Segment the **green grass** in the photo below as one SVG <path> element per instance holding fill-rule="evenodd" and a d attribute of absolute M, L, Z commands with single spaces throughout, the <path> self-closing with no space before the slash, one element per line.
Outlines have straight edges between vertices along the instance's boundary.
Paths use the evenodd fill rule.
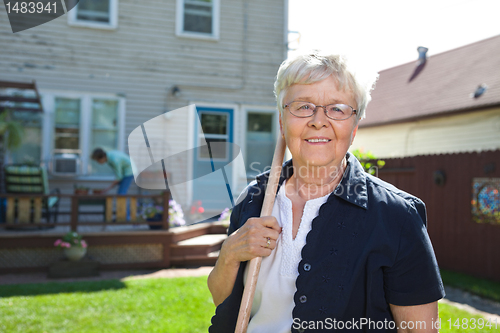
<path fill-rule="evenodd" d="M 484 279 L 473 277 L 465 274 L 459 273 L 454 272 L 446 270 L 441 270 L 441 274 L 444 285 L 458 288 L 472 293 L 495 301 L 500 302 L 500 283 Z"/>
<path fill-rule="evenodd" d="M 456 307 L 448 304 L 440 303 L 439 306 L 439 314 L 441 322 L 441 327 L 440 332 L 445 332 L 456 333 L 463 332 L 486 333 L 497 332 L 500 328 L 500 322 L 489 322 L 481 316 L 477 315 L 473 315 L 466 311 L 459 309 Z"/>
<path fill-rule="evenodd" d="M 35 332 L 40 333 L 77 332 L 81 333 L 92 332 L 106 333 L 111 332 L 135 332 L 139 333 L 160 332 L 188 333 L 206 332 L 215 309 L 206 285 L 206 277 L 191 277 L 187 278 L 130 280 L 124 282 L 117 280 L 13 285 L 0 285 L 0 332 Z M 440 303 L 441 332 L 492 332 L 500 330 L 500 323 L 492 323 L 492 327 L 479 328 L 481 316 L 474 315 L 447 304 Z M 466 275 L 442 271 L 444 284 L 468 290 L 478 294 L 488 295 L 492 298 L 500 296 L 500 288 L 498 283 L 470 277 Z M 472 330 L 473 321 L 477 327 Z M 464 321 L 470 326 L 465 327 Z"/>
<path fill-rule="evenodd" d="M 215 309 L 206 284 L 206 277 L 191 277 L 187 278 L 133 280 L 122 282 L 118 280 L 14 285 L 0 285 L 0 332 L 48 332 L 52 333 L 63 332 L 104 332 L 135 332 L 139 333 L 160 332 L 206 332 Z"/>

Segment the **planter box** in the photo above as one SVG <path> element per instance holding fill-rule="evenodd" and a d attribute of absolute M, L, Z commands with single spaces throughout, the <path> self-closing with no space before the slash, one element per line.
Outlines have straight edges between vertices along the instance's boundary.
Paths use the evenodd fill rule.
<path fill-rule="evenodd" d="M 77 261 L 62 260 L 54 263 L 49 266 L 49 270 L 48 275 L 49 278 L 75 278 L 82 277 L 99 276 L 99 263 L 85 258 L 83 260 Z"/>

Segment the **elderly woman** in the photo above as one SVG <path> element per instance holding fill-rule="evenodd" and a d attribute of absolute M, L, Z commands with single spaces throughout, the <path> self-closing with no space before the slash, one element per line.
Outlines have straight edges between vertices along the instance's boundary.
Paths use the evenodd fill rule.
<path fill-rule="evenodd" d="M 248 331 L 262 333 L 301 332 L 307 329 L 363 331 L 437 331 L 438 300 L 445 295 L 432 246 L 426 231 L 426 211 L 422 201 L 364 172 L 358 160 L 347 152 L 355 137 L 359 121 L 363 118 L 373 84 L 362 85 L 342 57 L 313 53 L 285 61 L 280 67 L 275 84 L 275 92 L 280 113 L 280 129 L 293 158 L 284 164 L 272 216 L 259 217 L 269 173 L 260 175 L 245 189 L 232 213 L 229 236 L 222 246 L 218 260 L 208 279 L 208 285 L 217 309 L 209 332 L 234 332 L 245 281 L 248 260 L 258 256 L 263 257 L 255 294 Z"/>

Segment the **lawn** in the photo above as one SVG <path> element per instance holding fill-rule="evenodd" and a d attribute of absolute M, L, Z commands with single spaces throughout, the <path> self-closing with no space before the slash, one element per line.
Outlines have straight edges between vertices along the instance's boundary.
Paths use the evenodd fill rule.
<path fill-rule="evenodd" d="M 452 305 L 440 303 L 439 306 L 439 314 L 441 322 L 441 327 L 440 332 L 449 333 L 469 332 L 480 333 L 485 333 L 498 332 L 500 328 L 500 322 L 489 322 L 481 316 L 471 314 Z"/>
<path fill-rule="evenodd" d="M 117 280 L 56 283 L 9 285 L 0 286 L 0 332 L 35 332 L 39 333 L 76 332 L 82 333 L 89 332 L 110 333 L 127 332 L 163 332 L 184 333 L 207 332 L 214 309 L 210 294 L 206 286 L 206 277 L 188 277 L 190 278 L 149 279 L 121 281 Z M 440 303 L 441 332 L 494 332 L 500 330 L 500 323 L 481 321 L 482 316 L 474 315 L 447 304 Z M 484 288 L 492 286 L 479 283 Z M 454 278 L 445 274 L 449 280 Z"/>
<path fill-rule="evenodd" d="M 459 273 L 454 272 L 446 270 L 441 270 L 441 274 L 444 285 L 458 288 L 486 298 L 488 298 L 497 302 L 500 302 L 500 283 L 492 281 L 474 277 L 465 274 Z"/>
<path fill-rule="evenodd" d="M 150 332 L 207 332 L 214 309 L 211 297 L 206 285 L 206 277 L 191 277 L 187 278 L 130 280 L 123 282 L 118 280 L 14 285 L 0 285 L 0 332 L 48 332 L 52 333 L 63 332 L 135 332 L 139 333 Z"/>

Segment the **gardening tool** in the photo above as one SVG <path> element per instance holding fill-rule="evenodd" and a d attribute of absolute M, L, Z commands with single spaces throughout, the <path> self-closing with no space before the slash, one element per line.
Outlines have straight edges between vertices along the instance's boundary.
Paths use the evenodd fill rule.
<path fill-rule="evenodd" d="M 246 333 L 249 321 L 256 286 L 262 260 L 262 257 L 256 257 L 250 261 L 247 275 L 247 279 L 244 290 L 235 331 L 237 333 Z M 282 166 L 286 145 L 284 138 L 280 136 L 277 142 L 273 158 L 270 174 L 267 185 L 263 204 L 260 216 L 271 216 L 273 208 L 279 180 L 281 173 Z"/>

